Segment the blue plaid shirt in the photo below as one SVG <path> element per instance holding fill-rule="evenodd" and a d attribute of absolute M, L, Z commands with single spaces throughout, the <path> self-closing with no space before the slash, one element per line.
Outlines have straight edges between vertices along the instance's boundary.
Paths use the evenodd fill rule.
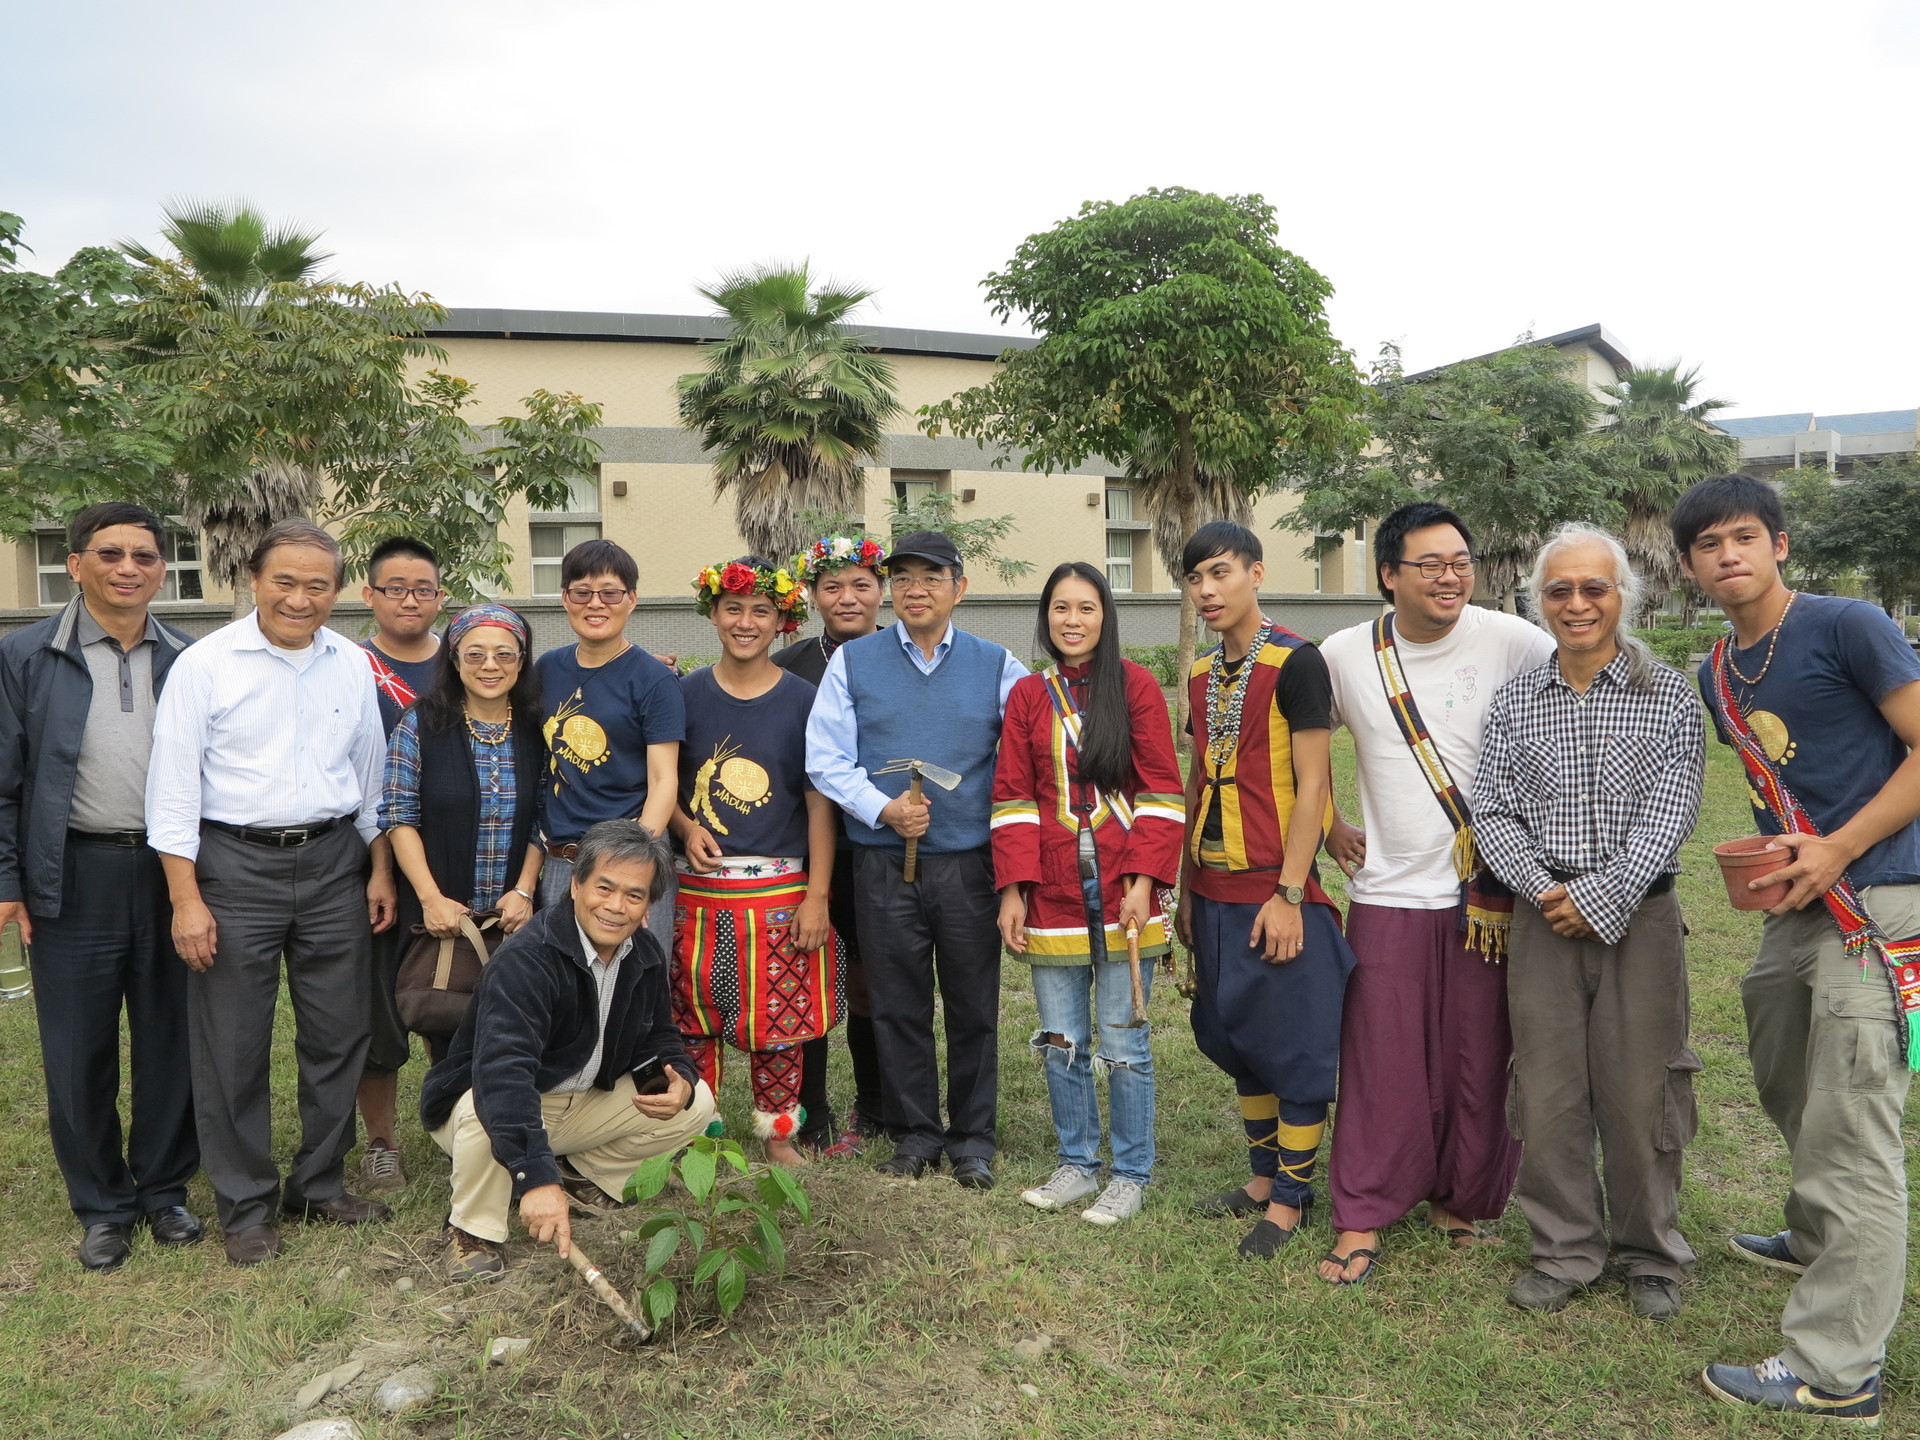
<path fill-rule="evenodd" d="M 473 911 L 494 907 L 508 887 L 512 857 L 508 855 L 516 803 L 516 779 L 513 748 L 507 727 L 480 723 L 468 729 L 468 747 L 474 763 L 479 793 L 479 828 L 475 851 Z M 382 831 L 405 825 L 417 829 L 421 823 L 419 738 L 417 715 L 410 710 L 399 722 L 389 741 L 378 819 Z M 473 731 L 491 736 L 498 732 L 498 738 L 483 741 Z"/>

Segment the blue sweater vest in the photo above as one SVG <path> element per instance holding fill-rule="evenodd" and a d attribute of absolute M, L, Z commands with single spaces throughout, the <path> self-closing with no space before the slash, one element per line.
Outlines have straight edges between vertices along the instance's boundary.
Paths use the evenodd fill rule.
<path fill-rule="evenodd" d="M 920 853 L 956 853 L 989 845 L 994 758 L 1001 729 L 1000 685 L 1006 652 L 1002 647 L 955 628 L 952 647 L 931 675 L 923 674 L 906 654 L 897 631 L 888 629 L 846 644 L 841 651 L 858 731 L 857 762 L 890 799 L 906 792 L 911 778 L 906 772 L 880 776 L 879 769 L 900 759 L 924 760 L 961 774 L 962 784 L 952 793 L 927 783 L 922 789 L 932 802 L 928 831 L 919 844 Z M 876 830 L 858 822 L 847 826 L 851 841 L 904 854 L 905 842 L 890 826 Z"/>

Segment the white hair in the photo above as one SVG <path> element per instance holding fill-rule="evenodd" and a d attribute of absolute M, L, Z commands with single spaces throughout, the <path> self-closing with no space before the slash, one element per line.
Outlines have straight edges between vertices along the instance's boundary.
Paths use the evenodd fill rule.
<path fill-rule="evenodd" d="M 1556 553 L 1582 545 L 1597 544 L 1607 549 L 1612 561 L 1613 575 L 1621 600 L 1620 621 L 1614 639 L 1628 659 L 1628 688 L 1643 691 L 1650 689 L 1655 661 L 1646 644 L 1631 632 L 1631 621 L 1640 611 L 1645 585 L 1634 570 L 1624 546 L 1614 535 L 1584 522 L 1572 521 L 1562 524 L 1542 546 L 1536 556 L 1529 579 L 1529 592 L 1534 602 L 1536 624 L 1548 629 L 1540 602 L 1546 569 Z"/>

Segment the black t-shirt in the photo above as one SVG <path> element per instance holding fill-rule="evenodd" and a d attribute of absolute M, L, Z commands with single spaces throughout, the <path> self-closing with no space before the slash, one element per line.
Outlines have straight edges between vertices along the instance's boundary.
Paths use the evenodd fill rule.
<path fill-rule="evenodd" d="M 725 855 L 807 859 L 808 853 L 807 793 L 813 789 L 806 775 L 806 727 L 816 688 L 797 674 L 785 672 L 774 687 L 754 699 L 740 699 L 723 690 L 709 666 L 680 679 L 687 734 L 680 753 L 682 806 L 695 822 L 710 830 Z"/>
<path fill-rule="evenodd" d="M 634 646 L 599 667 L 585 668 L 577 663 L 577 646 L 568 646 L 541 654 L 534 668 L 547 718 L 544 731 L 550 757 L 543 829 L 552 844 L 574 843 L 596 822 L 638 817 L 648 794 L 647 746 L 684 740 L 683 706 L 675 674 L 651 655 Z"/>
<path fill-rule="evenodd" d="M 1297 646 L 1279 671 L 1275 684 L 1274 705 L 1292 732 L 1332 728 L 1332 696 L 1330 676 L 1321 652 L 1311 643 Z M 1203 838 L 1214 846 L 1222 842 L 1222 824 L 1217 792 L 1203 825 Z M 1230 682 L 1238 677 L 1247 657 L 1243 655 L 1239 661 L 1225 661 L 1224 672 Z M 1195 734 L 1194 719 L 1190 714 L 1187 729 L 1189 735 Z M 1242 725 L 1249 718 L 1242 712 Z"/>
<path fill-rule="evenodd" d="M 434 685 L 440 662 L 439 653 L 424 661 L 401 661 L 388 655 L 369 640 L 361 642 L 363 647 L 389 667 L 405 685 L 413 691 L 416 700 L 424 698 Z M 383 687 L 376 685 L 376 696 L 386 736 L 391 736 L 406 708 Z"/>
<path fill-rule="evenodd" d="M 773 661 L 777 666 L 801 678 L 817 688 L 822 681 L 832 652 L 823 637 L 809 637 L 774 652 Z"/>

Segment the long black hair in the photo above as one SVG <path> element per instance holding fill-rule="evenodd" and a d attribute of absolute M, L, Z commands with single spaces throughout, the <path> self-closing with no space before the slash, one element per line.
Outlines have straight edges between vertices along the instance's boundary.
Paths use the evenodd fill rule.
<path fill-rule="evenodd" d="M 456 728 L 464 724 L 466 694 L 454 646 L 442 639 L 432 686 L 411 707 L 418 713 L 418 724 L 422 732 L 439 732 Z M 544 719 L 531 651 L 523 650 L 519 673 L 508 693 L 510 712 L 514 723 L 539 728 Z"/>
<path fill-rule="evenodd" d="M 1079 778 L 1106 791 L 1129 794 L 1134 776 L 1126 679 L 1119 638 L 1117 613 L 1107 579 L 1099 569 L 1083 562 L 1066 562 L 1053 569 L 1040 595 L 1037 639 L 1040 647 L 1058 663 L 1066 663 L 1050 634 L 1049 613 L 1054 591 L 1064 579 L 1077 578 L 1091 584 L 1098 597 L 1102 613 L 1101 631 L 1090 660 L 1088 698 L 1081 715 L 1081 739 L 1077 749 Z"/>

